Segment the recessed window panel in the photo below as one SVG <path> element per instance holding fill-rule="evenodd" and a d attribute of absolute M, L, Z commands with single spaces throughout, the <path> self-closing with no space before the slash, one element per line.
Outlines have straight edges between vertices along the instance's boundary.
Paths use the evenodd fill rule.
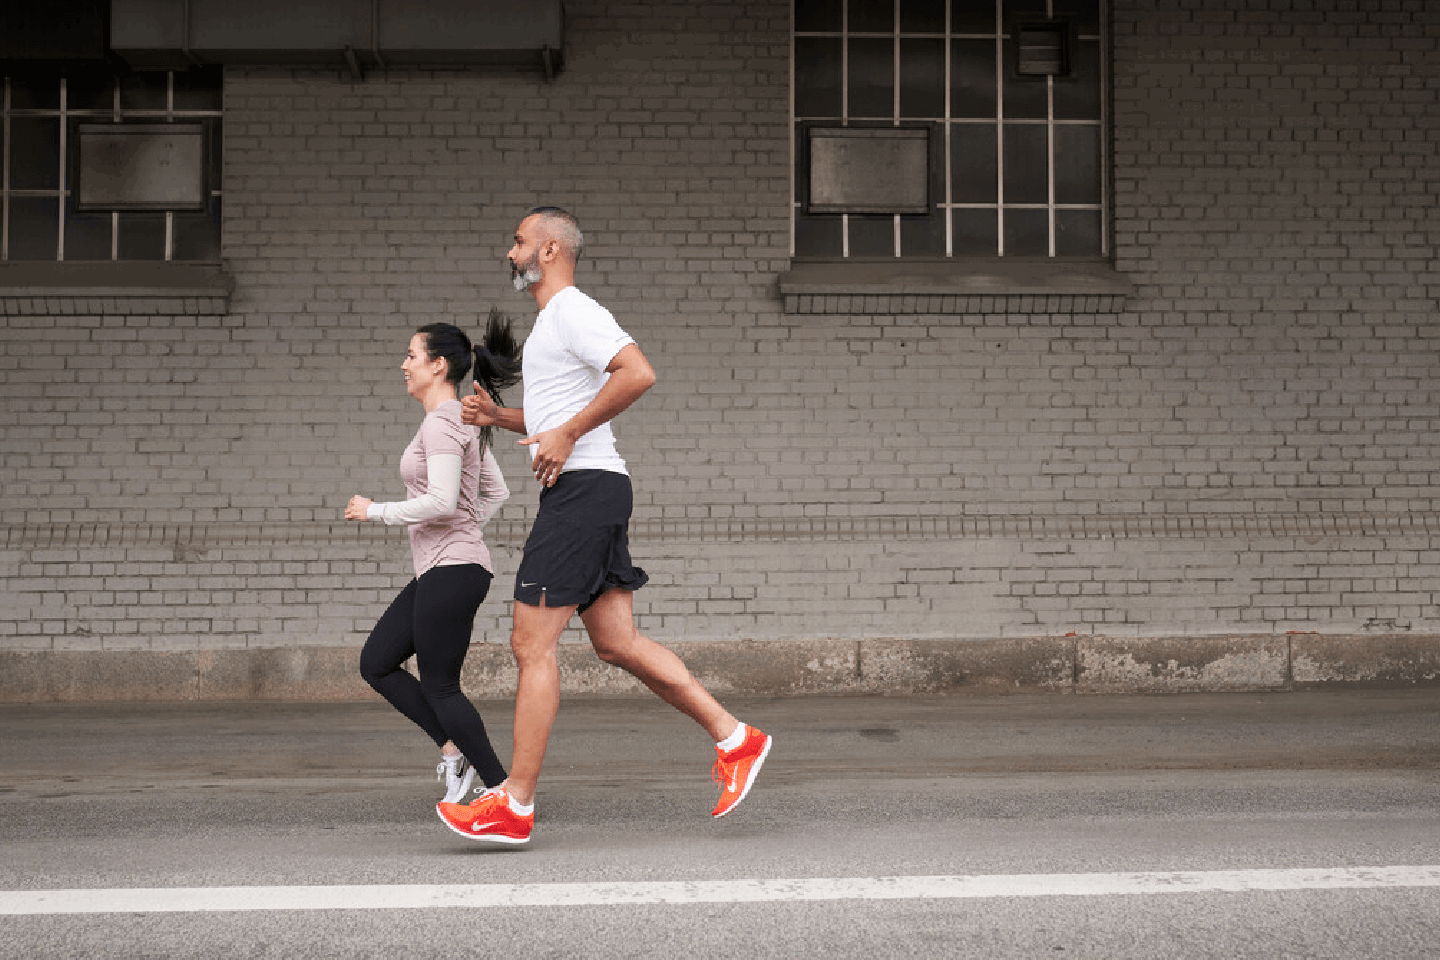
<path fill-rule="evenodd" d="M 162 213 L 146 213 L 126 212 L 120 214 L 117 234 L 118 260 L 165 260 L 166 216 Z"/>
<path fill-rule="evenodd" d="M 206 147 L 206 185 L 212 191 L 219 190 L 224 181 L 223 172 L 223 124 L 218 118 L 204 124 L 207 142 Z"/>
<path fill-rule="evenodd" d="M 891 118 L 895 116 L 894 87 L 895 82 L 894 41 L 887 39 L 860 38 L 849 40 L 848 116 L 855 118 Z"/>
<path fill-rule="evenodd" d="M 1099 31 L 1099 8 L 1100 0 L 1052 0 L 1052 10 L 1054 18 L 1072 22 L 1081 35 L 1096 35 Z"/>
<path fill-rule="evenodd" d="M 1048 181 L 1047 130 L 1044 124 L 1006 124 L 1004 128 L 1004 202 L 1009 203 L 1045 203 L 1049 200 Z"/>
<path fill-rule="evenodd" d="M 803 256 L 837 258 L 843 256 L 843 222 L 841 217 L 832 215 L 822 216 L 814 216 L 798 212 L 795 218 L 795 244 L 797 254 Z"/>
<path fill-rule="evenodd" d="M 66 83 L 66 111 L 111 113 L 114 109 L 114 94 L 115 82 L 113 77 L 107 74 L 99 75 L 81 73 L 67 77 Z"/>
<path fill-rule="evenodd" d="M 56 260 L 58 251 L 59 223 L 58 217 L 59 205 L 58 198 L 48 197 L 11 197 L 9 201 L 9 259 L 14 260 Z"/>
<path fill-rule="evenodd" d="M 217 198 L 211 200 L 211 210 L 196 213 L 178 212 L 173 215 L 173 259 L 179 261 L 219 262 L 221 255 L 221 200 Z"/>
<path fill-rule="evenodd" d="M 1055 214 L 1056 228 L 1056 256 L 1099 256 L 1102 251 L 1101 237 L 1102 223 L 1099 210 L 1057 210 Z"/>
<path fill-rule="evenodd" d="M 1041 257 L 1049 255 L 1048 214 L 1047 210 L 1016 209 L 1006 208 L 1004 214 L 1005 255 L 1010 256 L 1030 256 Z"/>
<path fill-rule="evenodd" d="M 848 0 L 848 29 L 850 33 L 867 32 L 880 32 L 889 33 L 893 32 L 895 23 L 895 0 Z"/>
<path fill-rule="evenodd" d="M 951 211 L 952 228 L 952 249 L 955 256 L 995 256 L 998 251 L 998 223 L 996 210 L 991 208 L 981 209 L 960 208 Z"/>
<path fill-rule="evenodd" d="M 992 40 L 959 39 L 951 41 L 951 116 L 957 118 L 993 118 L 997 116 L 996 79 L 996 43 Z"/>
<path fill-rule="evenodd" d="M 851 257 L 891 257 L 895 256 L 894 223 L 893 216 L 879 216 L 853 215 L 848 218 L 849 222 L 850 253 Z"/>
<path fill-rule="evenodd" d="M 163 72 L 132 73 L 121 80 L 121 98 L 122 110 L 164 111 L 167 107 L 168 95 L 168 81 L 167 74 Z"/>
<path fill-rule="evenodd" d="M 951 200 L 960 203 L 994 203 L 998 201 L 998 160 L 997 127 L 993 124 L 961 124 L 951 125 Z"/>
<path fill-rule="evenodd" d="M 1044 119 L 1048 116 L 1049 106 L 1048 84 L 1046 78 L 1018 77 L 1015 72 L 1015 46 L 1007 43 L 1004 47 L 1005 67 L 1003 73 L 1004 116 L 1009 119 Z"/>
<path fill-rule="evenodd" d="M 58 111 L 60 106 L 60 87 L 59 78 L 39 79 L 11 77 L 11 108 L 17 110 L 51 110 Z"/>
<path fill-rule="evenodd" d="M 948 0 L 900 0 L 900 29 L 902 34 L 911 33 L 943 33 L 945 28 L 945 7 Z"/>
<path fill-rule="evenodd" d="M 60 122 L 58 118 L 42 117 L 12 117 L 10 121 L 10 188 L 27 190 L 42 189 L 54 190 L 59 188 L 60 176 Z"/>
<path fill-rule="evenodd" d="M 1007 20 L 1007 29 L 1013 29 L 1014 23 L 1022 21 L 1042 20 L 1047 18 L 1047 0 L 1004 0 L 1004 13 Z M 980 0 L 981 3 L 988 0 Z"/>
<path fill-rule="evenodd" d="M 793 159 L 792 182 L 794 191 L 791 201 L 803 203 L 808 192 L 809 148 L 807 128 L 805 122 L 796 122 L 793 127 L 793 142 L 795 146 Z"/>
<path fill-rule="evenodd" d="M 218 67 L 205 67 L 172 73 L 173 99 L 174 109 L 178 111 L 196 111 L 219 112 L 223 105 L 222 69 Z"/>
<path fill-rule="evenodd" d="M 901 255 L 907 257 L 939 258 L 945 256 L 945 221 L 942 213 L 937 211 L 927 216 L 901 216 Z"/>
<path fill-rule="evenodd" d="M 937 39 L 901 39 L 900 44 L 901 53 L 900 66 L 900 116 L 906 118 L 942 119 L 945 111 L 944 94 L 945 73 L 944 68 L 944 41 Z"/>
<path fill-rule="evenodd" d="M 794 11 L 796 32 L 838 32 L 842 29 L 843 7 L 843 0 L 795 0 Z"/>
<path fill-rule="evenodd" d="M 796 37 L 795 42 L 795 111 L 797 117 L 838 118 L 842 116 L 842 41 L 837 38 Z"/>
<path fill-rule="evenodd" d="M 64 258 L 68 261 L 109 261 L 112 257 L 112 215 L 108 213 L 84 213 L 71 211 L 66 217 Z"/>
<path fill-rule="evenodd" d="M 1099 204 L 1101 200 L 1099 127 L 1095 125 L 1056 125 L 1054 129 L 1056 158 L 1055 172 L 1055 202 L 1062 204 Z"/>
<path fill-rule="evenodd" d="M 1100 54 L 1098 41 L 1079 41 L 1074 45 L 1073 74 L 1070 79 L 1056 82 L 1053 86 L 1054 115 L 1056 119 L 1077 119 L 1098 120 L 1101 114 L 1100 93 Z"/>
<path fill-rule="evenodd" d="M 953 34 L 975 34 L 996 35 L 997 29 L 996 4 L 987 0 L 951 0 L 951 30 Z"/>

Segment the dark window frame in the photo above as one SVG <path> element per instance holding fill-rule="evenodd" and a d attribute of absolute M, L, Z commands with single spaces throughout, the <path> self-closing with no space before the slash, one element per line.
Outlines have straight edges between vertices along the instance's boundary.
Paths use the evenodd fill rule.
<path fill-rule="evenodd" d="M 1108 3 L 1098 0 L 1094 10 L 1080 15 L 1091 24 L 1083 29 L 1066 4 L 1048 0 L 1042 14 L 1029 3 L 1012 15 L 1005 0 L 997 4 L 993 30 L 988 33 L 963 33 L 955 23 L 951 4 L 945 4 L 945 26 L 940 32 L 908 31 L 903 26 L 904 3 L 891 7 L 894 16 L 891 94 L 897 106 L 889 119 L 849 116 L 852 40 L 873 43 L 888 36 L 876 30 L 850 32 L 847 4 L 841 2 L 816 30 L 796 29 L 797 2 L 792 5 L 792 76 L 791 121 L 792 186 L 790 252 L 794 260 L 884 258 L 957 260 L 990 257 L 1109 260 L 1113 255 L 1110 132 Z M 936 250 L 933 229 L 911 229 L 920 218 L 895 215 L 893 248 L 877 254 L 873 243 L 859 244 L 864 254 L 851 248 L 855 225 L 847 213 L 815 213 L 807 208 L 808 190 L 806 139 L 808 128 L 823 125 L 934 124 L 939 132 L 939 170 L 932 170 L 932 217 L 942 218 L 942 249 Z M 932 117 L 907 116 L 901 110 L 905 41 L 933 41 L 943 43 L 945 115 Z M 955 59 L 966 44 L 993 42 L 994 59 L 988 59 L 995 107 L 990 117 L 950 105 L 958 78 Z M 1070 54 L 1067 74 L 1022 78 L 1018 73 L 1018 28 L 1038 24 L 1065 30 Z M 960 199 L 965 185 L 957 186 L 956 157 L 975 157 L 984 168 L 984 155 L 955 153 L 966 139 L 986 135 L 979 128 L 993 134 L 994 196 Z M 1044 144 L 1027 148 L 1045 159 L 1043 173 L 1031 169 L 1029 183 L 1043 178 L 1044 192 L 1018 200 L 1007 190 L 1006 171 L 1024 157 L 1006 153 L 1007 139 L 1035 144 L 1037 130 Z M 1097 156 L 1066 172 L 1057 144 L 1066 140 L 1093 144 Z M 797 49 L 825 50 L 824 78 L 818 84 L 802 78 Z M 825 91 L 825 115 L 804 114 L 796 94 L 803 89 L 813 103 L 815 91 Z M 1005 111 L 1027 89 L 1028 108 L 1018 117 Z M 860 222 L 861 230 L 873 235 L 876 227 L 868 218 Z M 1085 189 L 1075 190 L 1076 177 L 1088 178 Z M 1093 137 L 1075 131 L 1077 126 L 1094 129 Z"/>
<path fill-rule="evenodd" d="M 222 224 L 221 155 L 223 140 L 223 75 L 218 67 L 203 72 L 161 71 L 121 74 L 108 70 L 73 68 L 65 70 L 15 70 L 0 78 L 0 264 L 139 262 L 145 261 L 208 264 L 221 263 Z M 202 132 L 202 202 L 199 207 L 178 204 L 148 209 L 83 209 L 79 203 L 80 127 L 107 125 L 200 125 Z M 17 122 L 30 119 L 55 120 L 59 140 L 53 182 L 33 189 L 14 185 L 11 174 L 16 155 L 28 145 L 12 136 Z M 20 231 L 38 225 L 43 231 L 27 251 Z M 29 204 L 39 218 L 28 224 L 14 214 Z"/>

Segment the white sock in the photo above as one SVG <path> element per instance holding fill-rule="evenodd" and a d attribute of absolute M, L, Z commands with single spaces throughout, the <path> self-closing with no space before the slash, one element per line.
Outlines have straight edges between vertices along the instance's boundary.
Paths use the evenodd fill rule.
<path fill-rule="evenodd" d="M 511 795 L 507 792 L 508 804 L 511 811 L 519 815 L 524 816 L 531 815 L 534 810 L 534 803 L 526 804 L 521 804 Z"/>
<path fill-rule="evenodd" d="M 739 722 L 733 732 L 723 740 L 717 742 L 717 748 L 724 752 L 729 752 L 734 750 L 740 746 L 744 741 L 746 734 L 746 726 L 743 722 Z"/>

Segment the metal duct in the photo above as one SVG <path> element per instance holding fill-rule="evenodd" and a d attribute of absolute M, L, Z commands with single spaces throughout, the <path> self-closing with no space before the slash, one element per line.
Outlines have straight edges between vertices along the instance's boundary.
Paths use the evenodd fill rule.
<path fill-rule="evenodd" d="M 549 73 L 558 65 L 563 43 L 563 15 L 560 0 L 528 0 L 523 5 L 490 0 L 182 0 L 111 0 L 110 47 L 135 68 L 180 68 L 201 64 L 271 64 L 349 66 L 356 71 L 372 65 L 482 65 L 537 66 Z"/>
<path fill-rule="evenodd" d="M 0 2 L 0 61 L 12 62 L 61 61 L 69 62 L 96 61 L 103 62 L 106 56 L 106 20 L 109 5 L 105 0 L 50 0 L 42 3 Z"/>

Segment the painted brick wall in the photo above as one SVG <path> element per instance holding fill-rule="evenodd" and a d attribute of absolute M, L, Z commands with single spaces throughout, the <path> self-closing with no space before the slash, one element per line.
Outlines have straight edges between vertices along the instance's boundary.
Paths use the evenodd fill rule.
<path fill-rule="evenodd" d="M 354 82 L 339 73 L 233 69 L 226 74 L 225 254 L 237 287 L 226 308 L 196 302 L 4 301 L 2 648 L 198 648 L 357 643 L 409 571 L 402 532 L 337 521 L 348 495 L 399 496 L 396 460 L 420 418 L 397 373 L 409 331 L 436 318 L 470 327 L 494 304 L 528 324 L 530 301 L 509 289 L 501 260 L 517 215 L 537 201 L 573 207 L 588 233 L 580 284 L 614 311 L 656 364 L 662 381 L 617 427 L 637 483 L 635 553 L 654 575 L 639 604 L 642 627 L 659 639 L 852 636 L 1011 637 L 1081 633 L 1149 636 L 1285 631 L 1440 630 L 1440 531 L 1435 492 L 1440 463 L 1436 241 L 1440 239 L 1440 10 L 1419 0 L 1114 3 L 1116 267 L 1136 284 L 1120 312 L 787 315 L 775 283 L 788 264 L 788 5 L 570 2 L 567 64 L 557 80 L 397 70 Z M 508 584 L 535 498 L 514 450 L 501 452 L 515 495 L 491 531 L 500 576 L 477 624 L 477 638 L 504 638 Z"/>

